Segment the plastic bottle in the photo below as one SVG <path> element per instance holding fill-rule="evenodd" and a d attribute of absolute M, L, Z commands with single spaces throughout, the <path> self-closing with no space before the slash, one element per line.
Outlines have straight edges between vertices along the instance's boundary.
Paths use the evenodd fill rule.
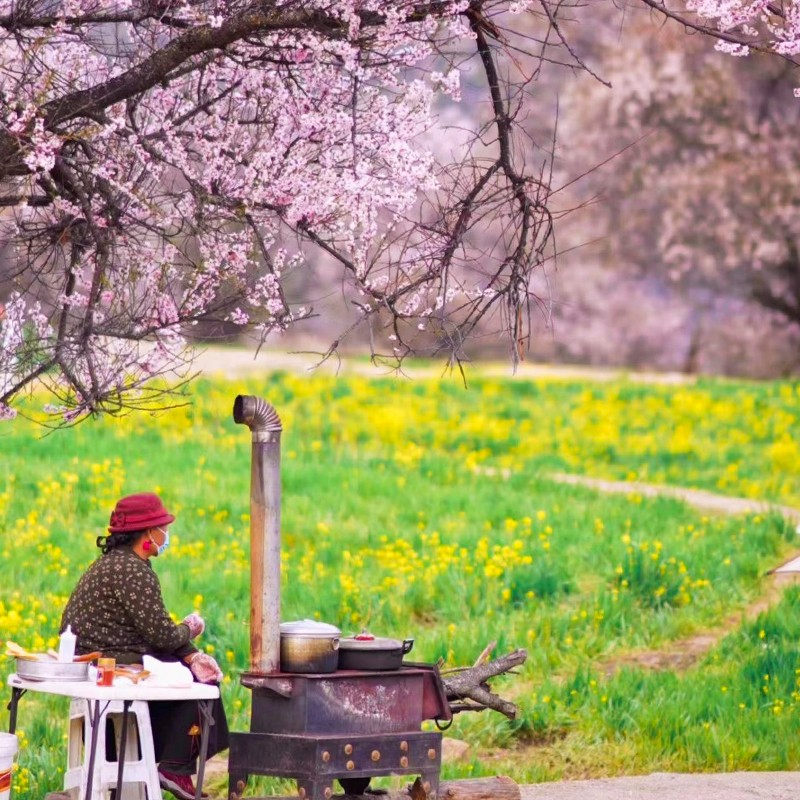
<path fill-rule="evenodd" d="M 71 663 L 74 659 L 77 637 L 72 631 L 70 626 L 68 625 L 64 632 L 60 635 L 58 655 L 59 662 L 67 662 Z"/>

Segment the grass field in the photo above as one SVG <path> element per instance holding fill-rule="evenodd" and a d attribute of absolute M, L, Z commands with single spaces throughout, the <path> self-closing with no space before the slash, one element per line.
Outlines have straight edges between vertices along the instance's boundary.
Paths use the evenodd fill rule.
<path fill-rule="evenodd" d="M 495 714 L 461 715 L 450 734 L 475 743 L 473 761 L 447 767 L 448 775 L 505 772 L 522 781 L 670 770 L 799 769 L 800 592 L 787 591 L 781 605 L 733 633 L 686 675 L 625 669 L 608 679 L 602 665 L 636 649 L 667 647 L 670 641 L 721 623 L 763 591 L 763 573 L 795 548 L 795 530 L 778 517 L 707 518 L 674 500 L 602 495 L 547 480 L 553 470 L 671 483 L 800 505 L 800 388 L 797 384 L 702 383 L 686 386 L 473 380 L 467 390 L 455 382 L 343 379 L 276 374 L 257 381 L 196 383 L 191 406 L 158 415 L 91 422 L 41 438 L 43 430 L 22 418 L 0 429 L 1 636 L 35 648 L 52 645 L 66 596 L 96 553 L 94 542 L 120 494 L 154 489 L 177 514 L 170 549 L 157 567 L 168 605 L 178 617 L 198 608 L 209 624 L 202 642 L 228 673 L 224 688 L 232 729 L 247 729 L 249 693 L 237 684 L 247 661 L 249 432 L 231 421 L 232 397 L 243 391 L 272 399 L 284 421 L 283 457 L 284 619 L 315 615 L 352 632 L 365 623 L 381 635 L 415 636 L 417 657 L 457 664 L 471 662 L 489 640 L 498 639 L 498 652 L 525 645 L 531 655 L 522 673 L 501 687 L 521 705 L 520 718 L 512 723 Z M 26 698 L 20 710 L 22 757 L 15 779 L 16 798 L 38 798 L 61 785 L 64 702 Z"/>

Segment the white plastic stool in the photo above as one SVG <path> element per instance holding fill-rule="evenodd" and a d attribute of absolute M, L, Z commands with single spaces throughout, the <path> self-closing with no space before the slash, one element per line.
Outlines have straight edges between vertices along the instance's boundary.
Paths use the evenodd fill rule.
<path fill-rule="evenodd" d="M 125 758 L 122 793 L 117 793 L 116 800 L 162 800 L 147 701 L 130 701 L 127 720 L 128 728 L 126 736 Z M 86 793 L 92 731 L 92 716 L 88 700 L 75 697 L 71 703 L 68 742 L 67 768 L 64 780 L 64 790 L 77 800 L 84 800 Z M 107 762 L 105 743 L 107 718 L 111 718 L 114 728 L 117 756 L 119 756 L 122 728 L 123 700 L 95 701 L 101 704 L 96 735 L 98 736 L 93 774 L 91 800 L 107 800 L 109 789 L 117 787 L 118 761 Z"/>

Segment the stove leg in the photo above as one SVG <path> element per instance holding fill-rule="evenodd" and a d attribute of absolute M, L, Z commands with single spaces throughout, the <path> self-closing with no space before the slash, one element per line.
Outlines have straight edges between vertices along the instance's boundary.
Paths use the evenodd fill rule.
<path fill-rule="evenodd" d="M 229 800 L 237 800 L 242 797 L 248 781 L 248 775 L 244 773 L 233 772 L 229 772 L 229 785 L 228 789 L 229 793 Z"/>
<path fill-rule="evenodd" d="M 429 800 L 434 800 L 438 797 L 440 776 L 439 771 L 431 771 L 429 772 L 423 772 L 421 776 L 422 783 Z"/>
<path fill-rule="evenodd" d="M 333 794 L 332 785 L 332 780 L 305 780 L 297 780 L 298 790 L 298 796 L 304 800 L 329 800 Z"/>

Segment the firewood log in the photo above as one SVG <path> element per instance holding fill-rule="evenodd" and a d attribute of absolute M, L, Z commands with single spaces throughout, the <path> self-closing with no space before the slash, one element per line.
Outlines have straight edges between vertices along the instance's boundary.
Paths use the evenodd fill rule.
<path fill-rule="evenodd" d="M 511 779 L 505 776 L 494 776 L 482 778 L 447 781 L 441 783 L 437 800 L 520 800 L 521 794 L 519 786 Z M 383 794 L 347 795 L 334 794 L 331 800 L 411 800 L 415 797 L 412 787 L 422 788 L 416 780 L 413 785 L 401 791 L 394 791 Z M 263 800 L 298 800 L 294 797 L 283 797 L 263 798 Z M 417 800 L 423 800 L 423 796 L 416 794 Z"/>
<path fill-rule="evenodd" d="M 489 679 L 510 671 L 524 663 L 527 658 L 527 650 L 520 649 L 492 661 L 479 661 L 474 667 L 449 674 L 443 675 L 442 680 L 447 698 L 454 713 L 465 711 L 481 711 L 487 708 L 495 710 L 511 719 L 516 717 L 517 708 L 514 704 L 491 692 L 488 682 Z M 472 700 L 474 704 L 463 701 Z"/>

